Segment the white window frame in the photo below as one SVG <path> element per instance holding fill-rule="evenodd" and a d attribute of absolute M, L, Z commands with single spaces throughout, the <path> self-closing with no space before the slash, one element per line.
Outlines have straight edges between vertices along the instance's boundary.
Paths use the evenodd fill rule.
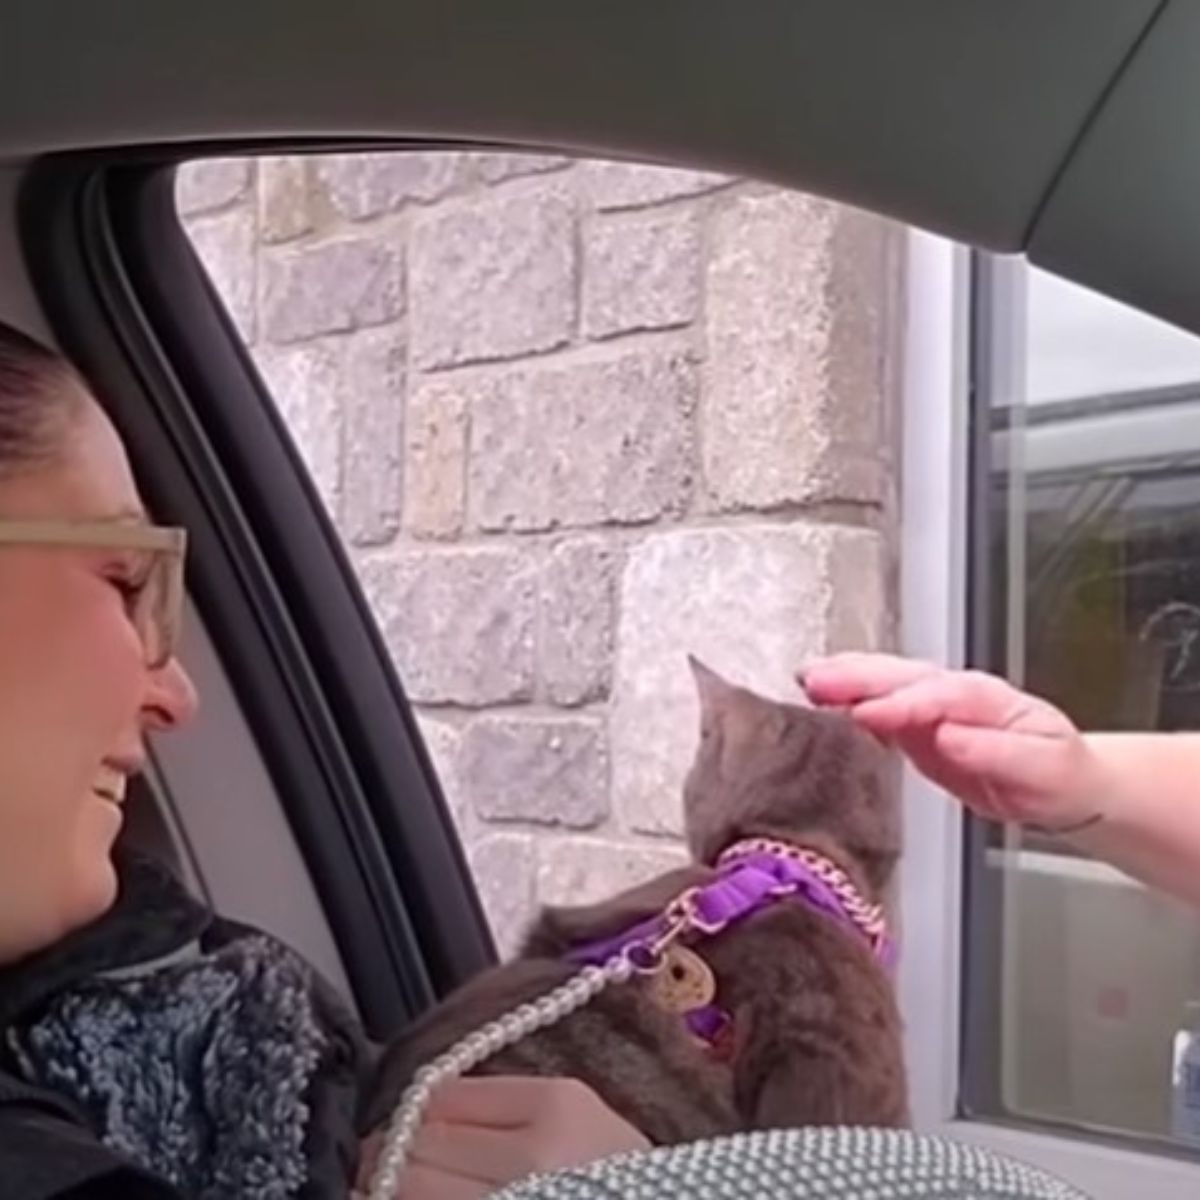
<path fill-rule="evenodd" d="M 900 1000 L 907 1024 L 906 1045 L 915 1124 L 922 1130 L 984 1145 L 1049 1169 L 1099 1200 L 1193 1200 L 1200 1195 L 1200 1164 L 1080 1139 L 961 1119 L 957 1113 L 961 979 L 963 819 L 956 803 L 906 768 L 902 796 L 906 844 L 898 891 L 903 951 L 899 974 Z M 901 646 L 904 653 L 958 667 L 965 660 L 967 527 L 969 253 L 933 235 L 913 231 L 908 238 L 901 503 Z"/>

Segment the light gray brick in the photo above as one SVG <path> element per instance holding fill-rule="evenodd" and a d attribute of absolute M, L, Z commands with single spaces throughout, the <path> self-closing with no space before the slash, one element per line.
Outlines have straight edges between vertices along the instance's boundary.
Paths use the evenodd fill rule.
<path fill-rule="evenodd" d="M 539 841 L 536 890 L 539 903 L 552 906 L 572 906 L 594 903 L 687 863 L 689 857 L 682 846 L 660 843 L 652 846 L 635 842 L 618 842 L 579 838 L 557 838 Z"/>
<path fill-rule="evenodd" d="M 881 420 L 888 398 L 884 391 L 884 304 L 888 289 L 885 225 L 878 221 L 822 201 L 789 194 L 740 197 L 717 215 L 707 279 L 707 378 L 704 418 L 704 471 L 711 503 L 718 509 L 763 509 L 791 503 L 839 500 L 879 502 L 884 491 Z"/>
<path fill-rule="evenodd" d="M 311 161 L 305 156 L 279 156 L 261 159 L 259 163 L 258 198 L 260 235 L 264 242 L 275 243 L 293 240 L 311 231 L 315 227 L 310 180 Z"/>
<path fill-rule="evenodd" d="M 614 808 L 627 826 L 650 832 L 681 832 L 681 785 L 697 741 L 698 707 L 686 656 L 691 652 L 734 681 L 783 699 L 800 699 L 792 674 L 808 657 L 838 649 L 879 647 L 886 631 L 885 568 L 882 540 L 872 532 L 840 526 L 796 524 L 671 531 L 651 536 L 630 551 L 622 582 L 619 635 L 610 723 Z"/>
<path fill-rule="evenodd" d="M 494 184 L 511 178 L 544 173 L 565 168 L 575 161 L 568 157 L 509 153 L 488 153 L 473 155 L 476 172 L 485 183 Z"/>
<path fill-rule="evenodd" d="M 641 207 L 681 198 L 699 195 L 726 185 L 732 181 L 726 176 L 706 172 L 642 164 L 610 161 L 590 161 L 580 167 L 583 189 L 596 207 L 603 210 Z"/>
<path fill-rule="evenodd" d="M 253 215 L 244 207 L 216 215 L 198 217 L 189 222 L 187 227 L 195 249 L 243 339 L 248 343 L 254 343 L 256 335 L 255 290 L 257 266 Z"/>
<path fill-rule="evenodd" d="M 382 153 L 358 153 L 330 156 L 318 160 L 317 170 L 334 210 L 344 217 L 355 221 L 367 219 L 395 210 L 410 201 L 431 202 L 442 198 L 464 185 L 470 179 L 470 155 L 449 151 L 418 152 L 395 151 Z"/>
<path fill-rule="evenodd" d="M 225 207 L 243 198 L 251 183 L 252 161 L 245 158 L 203 159 L 182 164 L 178 171 L 176 185 L 177 204 L 181 213 L 189 215 Z"/>
<path fill-rule="evenodd" d="M 345 416 L 346 444 L 341 527 L 347 539 L 358 545 L 377 545 L 389 541 L 399 530 L 401 515 L 405 375 L 403 342 L 399 328 L 391 326 L 355 333 L 345 340 L 341 406 Z"/>
<path fill-rule="evenodd" d="M 329 512 L 336 515 L 340 507 L 342 454 L 344 434 L 341 379 L 342 367 L 340 349 L 322 343 L 286 349 L 264 347 L 255 355 L 255 361 L 323 500 Z"/>
<path fill-rule="evenodd" d="M 504 372 L 472 388 L 468 510 L 473 524 L 485 530 L 529 530 L 649 521 L 681 511 L 687 500 L 692 472 L 691 416 L 698 388 L 697 371 L 685 352 L 635 351 L 616 358 L 565 365 L 536 366 Z"/>
<path fill-rule="evenodd" d="M 603 538 L 581 538 L 561 543 L 553 549 L 542 573 L 539 614 L 539 662 L 541 685 L 547 700 L 558 705 L 577 705 L 605 697 L 610 686 L 616 604 L 616 590 L 619 550 Z"/>
<path fill-rule="evenodd" d="M 701 236 L 698 216 L 693 212 L 655 212 L 650 215 L 597 219 L 589 225 L 585 247 L 583 323 L 585 333 L 594 339 L 636 330 L 649 330 L 689 324 L 697 314 L 700 294 Z"/>
<path fill-rule="evenodd" d="M 424 370 L 547 350 L 564 344 L 571 338 L 576 318 L 574 209 L 570 197 L 556 190 L 528 196 L 501 196 L 452 206 L 424 217 L 415 223 L 411 244 L 411 332 L 414 363 Z"/>
<path fill-rule="evenodd" d="M 516 954 L 536 912 L 536 849 L 533 838 L 527 835 L 502 833 L 484 836 L 468 848 L 468 858 L 478 893 L 501 958 L 508 959 Z"/>
<path fill-rule="evenodd" d="M 465 399 L 457 382 L 433 379 L 423 383 L 410 398 L 406 420 L 407 430 L 404 475 L 404 524 L 407 531 L 419 538 L 453 538 L 461 532 L 464 516 L 468 419 Z"/>
<path fill-rule="evenodd" d="M 264 255 L 264 325 L 267 336 L 275 342 L 291 342 L 318 335 L 381 324 L 398 319 L 404 311 L 403 263 L 401 246 L 385 237 L 344 237 L 301 247 L 273 250 Z"/>
<path fill-rule="evenodd" d="M 489 549 L 422 551 L 393 556 L 373 555 L 360 562 L 360 577 L 410 698 L 417 704 L 449 704 L 476 707 L 531 700 L 535 675 L 535 635 L 537 596 L 537 567 L 522 549 Z"/>
<path fill-rule="evenodd" d="M 602 723 L 591 718 L 504 717 L 478 717 L 464 732 L 460 759 L 463 790 L 476 815 L 493 822 L 524 822 L 581 829 L 593 828 L 604 820 L 608 810 L 608 762 Z"/>

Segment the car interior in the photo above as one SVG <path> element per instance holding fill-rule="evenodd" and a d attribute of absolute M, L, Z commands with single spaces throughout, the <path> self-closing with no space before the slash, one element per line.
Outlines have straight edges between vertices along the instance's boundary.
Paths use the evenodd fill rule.
<path fill-rule="evenodd" d="M 889 7 L 860 0 L 662 0 L 650 6 L 444 0 L 261 3 L 54 5 L 20 0 L 6 7 L 0 50 L 0 318 L 61 345 L 94 383 L 122 433 L 149 503 L 159 517 L 190 529 L 189 608 L 182 658 L 205 698 L 194 732 L 156 748 L 153 772 L 136 787 L 124 836 L 170 864 L 217 907 L 289 939 L 346 993 L 374 1036 L 386 1037 L 496 955 L 431 759 L 349 561 L 237 329 L 184 232 L 173 196 L 176 168 L 195 159 L 288 153 L 477 148 L 600 157 L 726 172 L 834 199 L 996 255 L 1010 255 L 1200 334 L 1200 141 L 1188 132 L 1200 108 L 1200 8 L 1186 0 L 917 0 Z"/>

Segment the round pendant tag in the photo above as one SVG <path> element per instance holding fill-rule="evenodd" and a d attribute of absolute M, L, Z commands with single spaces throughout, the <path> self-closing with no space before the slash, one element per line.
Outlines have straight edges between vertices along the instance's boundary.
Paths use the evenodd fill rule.
<path fill-rule="evenodd" d="M 664 953 L 662 969 L 649 978 L 650 993 L 655 1003 L 668 1012 L 683 1014 L 712 1003 L 716 995 L 716 981 L 712 969 L 700 955 L 677 943 L 668 947 Z"/>

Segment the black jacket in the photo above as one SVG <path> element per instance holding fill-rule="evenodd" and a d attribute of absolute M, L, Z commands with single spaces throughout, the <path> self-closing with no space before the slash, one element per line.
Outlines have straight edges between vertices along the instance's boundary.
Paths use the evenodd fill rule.
<path fill-rule="evenodd" d="M 0 1070 L 0 1171 L 4 1196 L 13 1200 L 182 1200 L 180 1193 L 163 1180 L 154 1176 L 105 1147 L 89 1125 L 84 1112 L 51 1091 L 30 1086 Z"/>
<path fill-rule="evenodd" d="M 104 917 L 43 952 L 0 970 L 0 1188 L 5 1200 L 108 1200 L 200 1200 L 266 1196 L 299 1200 L 342 1200 L 357 1157 L 356 1114 L 359 1088 L 369 1057 L 365 1041 L 328 986 L 290 951 L 250 928 L 219 918 L 189 896 L 163 868 L 128 854 L 119 858 L 120 899 Z M 292 1157 L 271 1161 L 290 1128 L 295 1133 Z"/>

